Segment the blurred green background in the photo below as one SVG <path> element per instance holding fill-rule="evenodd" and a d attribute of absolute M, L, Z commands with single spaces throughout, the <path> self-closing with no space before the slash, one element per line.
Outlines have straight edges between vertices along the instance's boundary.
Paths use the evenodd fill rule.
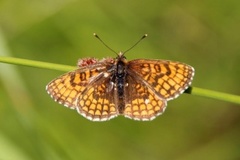
<path fill-rule="evenodd" d="M 0 55 L 63 64 L 76 65 L 78 59 L 84 57 L 114 57 L 116 56 L 91 35 L 96 32 L 110 47 L 117 51 L 124 51 L 133 45 L 143 34 L 148 33 L 148 37 L 137 46 L 126 54 L 128 60 L 140 58 L 177 60 L 194 66 L 196 71 L 193 86 L 240 95 L 240 0 L 218 0 L 187 1 L 151 0 L 146 1 L 128 0 L 119 1 L 95 0 L 61 0 L 57 1 L 37 0 L 1 0 L 0 5 Z M 45 90 L 46 84 L 64 72 L 5 64 L 0 63 L 0 159 L 18 160 L 93 159 L 132 159 L 150 160 L 159 159 L 175 159 L 179 160 L 204 159 L 240 159 L 240 106 L 231 103 L 195 96 L 184 94 L 177 99 L 168 103 L 168 107 L 163 115 L 150 122 L 140 122 L 127 119 L 121 116 L 106 122 L 92 122 L 82 117 L 75 111 L 62 106 L 53 101 Z"/>

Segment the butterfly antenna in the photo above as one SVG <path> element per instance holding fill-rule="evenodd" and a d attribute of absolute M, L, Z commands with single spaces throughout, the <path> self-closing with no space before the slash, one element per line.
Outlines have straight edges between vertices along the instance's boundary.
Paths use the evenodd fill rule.
<path fill-rule="evenodd" d="M 135 43 L 135 44 L 124 52 L 122 53 L 124 54 L 133 48 L 145 38 L 149 35 L 145 34 Z"/>
<path fill-rule="evenodd" d="M 108 46 L 96 33 L 93 33 L 94 36 L 99 40 L 100 40 L 100 42 L 110 50 L 118 55 L 118 53 Z"/>

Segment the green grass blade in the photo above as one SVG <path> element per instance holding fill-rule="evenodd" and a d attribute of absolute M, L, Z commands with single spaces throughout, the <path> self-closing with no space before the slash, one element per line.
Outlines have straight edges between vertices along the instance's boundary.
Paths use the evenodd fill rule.
<path fill-rule="evenodd" d="M 0 56 L 0 62 L 2 62 L 12 64 L 27 66 L 32 67 L 47 69 L 53 70 L 64 71 L 68 71 L 76 69 L 76 67 L 67 65 L 57 64 L 45 62 L 30 60 L 18 58 L 10 57 L 4 57 Z"/>

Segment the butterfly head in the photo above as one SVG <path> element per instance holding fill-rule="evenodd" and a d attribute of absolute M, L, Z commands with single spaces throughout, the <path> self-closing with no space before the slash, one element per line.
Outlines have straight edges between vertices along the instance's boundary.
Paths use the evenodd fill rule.
<path fill-rule="evenodd" d="M 124 55 L 125 52 L 119 52 L 117 55 L 116 59 L 123 61 L 126 61 L 126 57 Z"/>

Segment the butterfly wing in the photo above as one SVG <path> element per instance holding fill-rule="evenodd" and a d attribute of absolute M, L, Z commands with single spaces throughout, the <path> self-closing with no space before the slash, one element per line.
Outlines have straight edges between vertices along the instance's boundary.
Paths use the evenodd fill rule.
<path fill-rule="evenodd" d="M 167 105 L 167 101 L 171 99 L 175 98 L 180 95 L 183 91 L 189 87 L 193 78 L 194 73 L 194 69 L 190 66 L 182 63 L 162 60 L 144 60 L 133 60 L 128 63 L 126 83 L 125 92 L 125 109 L 123 114 L 127 117 L 132 119 L 139 120 L 151 120 L 162 113 L 163 113 Z"/>
<path fill-rule="evenodd" d="M 86 68 L 80 68 L 74 71 L 68 72 L 53 80 L 46 86 L 46 89 L 48 93 L 55 101 L 67 107 L 74 109 L 76 109 L 77 105 L 76 101 L 79 96 L 82 92 L 87 86 L 92 81 L 98 76 L 99 76 L 102 71 L 106 71 L 106 69 L 102 67 L 102 70 L 98 70 L 96 67 L 90 69 L 85 67 Z"/>
<path fill-rule="evenodd" d="M 126 81 L 127 86 L 125 88 L 125 108 L 123 114 L 125 117 L 136 120 L 151 120 L 162 113 L 163 113 L 168 102 L 161 97 L 160 97 L 151 89 L 139 79 L 138 78 L 134 76 L 128 75 Z"/>
<path fill-rule="evenodd" d="M 74 71 L 66 73 L 59 77 L 53 80 L 46 86 L 46 90 L 55 101 L 65 106 L 73 109 L 77 109 L 78 112 L 89 119 L 94 120 L 106 120 L 113 117 L 117 113 L 115 105 L 116 101 L 114 97 L 113 83 L 111 81 L 112 74 L 113 70 L 111 69 L 114 64 L 114 60 L 110 58 L 106 59 L 99 61 L 94 61 L 94 63 L 88 63 L 90 59 L 83 59 L 82 61 L 87 63 L 86 65 L 80 65 L 83 66 Z"/>
<path fill-rule="evenodd" d="M 114 88 L 114 84 L 112 81 L 112 73 L 107 76 L 103 74 L 97 78 L 100 78 L 90 85 L 88 85 L 86 89 L 80 94 L 77 100 L 77 111 L 82 115 L 88 119 L 94 121 L 105 121 L 113 118 L 117 116 L 118 115 L 118 111 L 116 107 L 117 105 L 117 94 L 115 89 Z"/>
<path fill-rule="evenodd" d="M 167 100 L 170 100 L 177 97 L 187 89 L 190 85 L 192 81 L 194 74 L 194 68 L 188 65 L 183 63 L 164 60 L 156 60 L 136 59 L 138 60 L 133 60 L 129 62 L 128 68 L 129 74 L 132 74 L 132 76 L 137 77 L 142 80 L 145 84 L 153 90 L 161 97 Z"/>

